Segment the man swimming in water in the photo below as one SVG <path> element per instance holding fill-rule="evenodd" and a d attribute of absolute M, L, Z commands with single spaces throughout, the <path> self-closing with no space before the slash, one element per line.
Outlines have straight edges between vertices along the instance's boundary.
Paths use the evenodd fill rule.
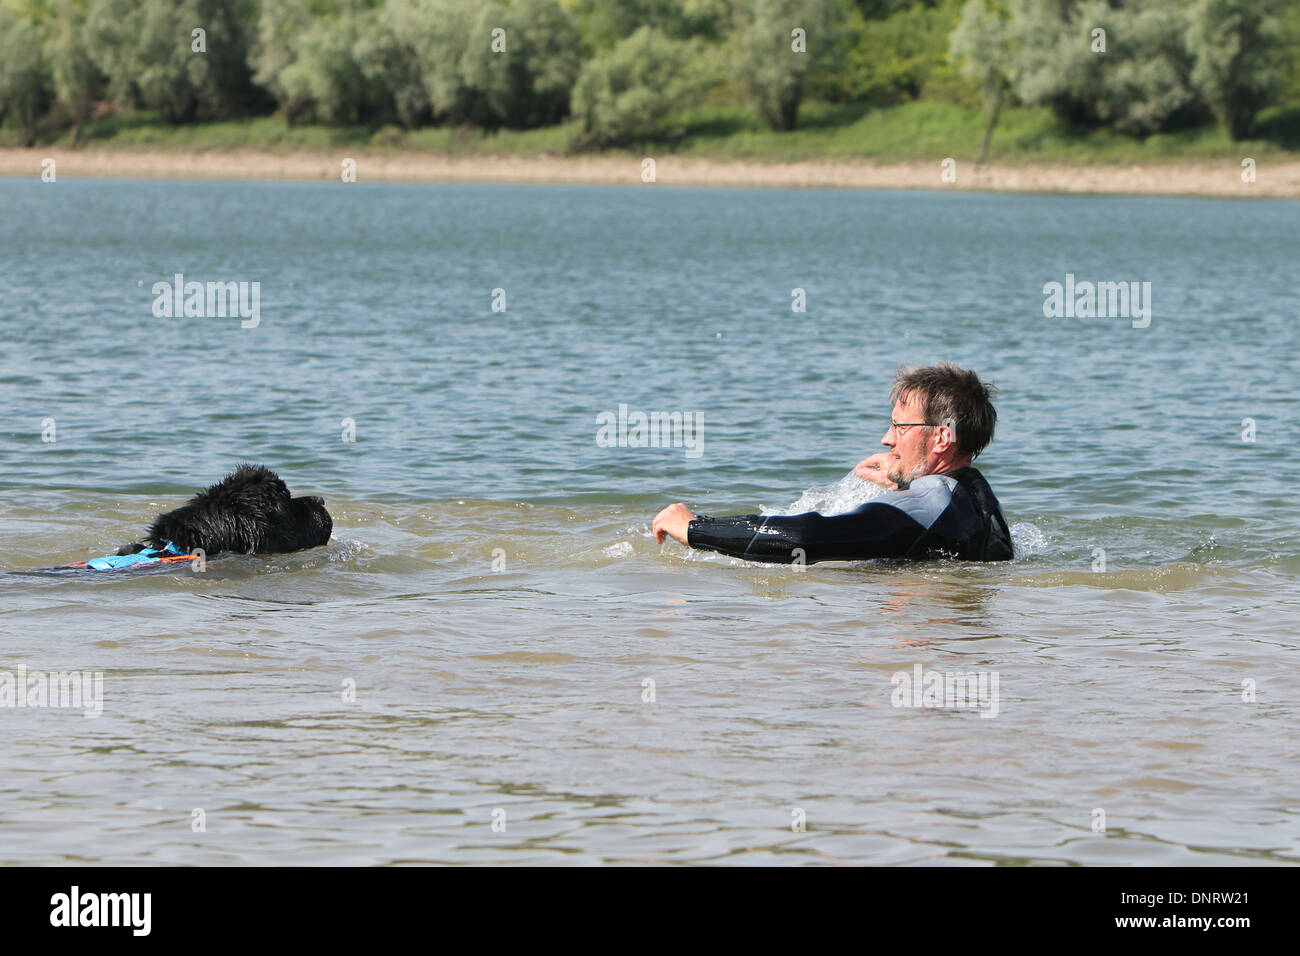
<path fill-rule="evenodd" d="M 997 500 L 982 475 L 970 464 L 992 439 L 997 415 L 989 397 L 996 389 L 980 382 L 975 373 L 945 363 L 926 367 L 904 367 L 896 374 L 891 393 L 892 421 L 881 442 L 891 450 L 871 456 L 855 466 L 856 475 L 890 490 L 845 515 L 825 516 L 814 512 L 790 516 L 751 515 L 720 517 L 693 514 L 683 503 L 674 503 L 656 514 L 651 528 L 660 544 L 667 536 L 689 546 L 760 562 L 784 563 L 900 557 L 917 559 L 947 557 L 976 561 L 1010 560 L 1014 555 L 1009 530 Z"/>

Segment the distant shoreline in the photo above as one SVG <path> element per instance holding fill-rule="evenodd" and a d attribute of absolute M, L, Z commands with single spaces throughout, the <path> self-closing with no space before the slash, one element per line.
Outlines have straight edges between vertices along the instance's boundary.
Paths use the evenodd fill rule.
<path fill-rule="evenodd" d="M 655 184 L 668 186 L 895 189 L 1097 194 L 1125 194 L 1249 198 L 1300 199 L 1300 160 L 1260 160 L 1254 183 L 1243 183 L 1240 161 L 1186 160 L 1144 164 L 1122 163 L 1075 164 L 1058 162 L 976 165 L 958 159 L 955 182 L 942 181 L 940 160 L 879 163 L 867 159 L 781 162 L 705 159 L 664 154 L 655 156 Z M 642 157 L 636 154 L 576 156 L 458 156 L 410 151 L 336 150 L 331 151 L 83 149 L 37 147 L 32 149 L 0 148 L 0 175 L 40 179 L 43 160 L 54 159 L 57 179 L 105 178 L 341 181 L 342 159 L 355 158 L 357 182 L 500 183 L 642 185 Z"/>

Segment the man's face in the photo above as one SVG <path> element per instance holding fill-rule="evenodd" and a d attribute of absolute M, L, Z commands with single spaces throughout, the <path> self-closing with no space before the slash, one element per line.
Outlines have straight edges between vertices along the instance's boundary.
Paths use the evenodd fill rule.
<path fill-rule="evenodd" d="M 882 438 L 882 443 L 891 449 L 891 461 L 886 469 L 887 477 L 904 489 L 913 480 L 927 474 L 929 452 L 934 440 L 933 430 L 917 425 L 899 430 L 892 425 Z M 892 411 L 892 420 L 903 424 L 924 422 L 924 412 L 919 400 L 909 398 L 896 403 Z"/>

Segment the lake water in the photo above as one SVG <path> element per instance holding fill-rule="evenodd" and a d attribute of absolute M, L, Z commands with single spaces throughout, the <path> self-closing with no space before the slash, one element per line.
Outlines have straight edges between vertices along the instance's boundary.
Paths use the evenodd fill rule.
<path fill-rule="evenodd" d="M 0 673 L 103 672 L 102 716 L 67 707 L 0 707 L 0 863 L 288 864 L 473 863 L 1270 864 L 1300 861 L 1300 511 L 1296 491 L 1300 206 L 1289 202 L 768 190 L 0 180 Z M 861 496 L 849 469 L 881 446 L 895 367 L 949 359 L 1000 385 L 998 436 L 979 461 L 1015 530 L 1017 560 L 1001 565 L 866 563 L 773 568 L 655 543 L 648 530 L 654 511 L 676 499 L 711 514 L 847 507 Z M 205 571 L 15 574 L 107 553 L 244 459 L 273 466 L 296 493 L 324 495 L 336 523 L 329 547 L 289 555 L 216 558 Z M 256 327 L 233 317 L 156 317 L 153 285 L 184 279 L 260 283 Z M 1151 319 L 1044 317 L 1045 283 L 1150 281 Z M 701 425 L 694 447 L 603 447 L 597 417 L 629 411 L 684 413 Z M 895 674 L 977 674 L 998 692 L 981 706 L 898 706 Z"/>

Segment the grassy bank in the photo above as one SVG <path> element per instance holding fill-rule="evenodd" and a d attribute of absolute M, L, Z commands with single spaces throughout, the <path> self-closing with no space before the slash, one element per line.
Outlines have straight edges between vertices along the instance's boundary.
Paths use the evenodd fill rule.
<path fill-rule="evenodd" d="M 882 108 L 807 103 L 801 111 L 799 129 L 775 133 L 748 107 L 705 106 L 672 117 L 647 141 L 617 152 L 669 152 L 688 158 L 766 162 L 871 159 L 881 162 L 931 161 L 947 156 L 970 162 L 978 155 L 985 128 L 984 114 L 949 103 L 924 101 Z M 174 127 L 150 112 L 111 115 L 91 122 L 83 133 L 81 150 L 227 151 L 237 149 L 308 152 L 349 148 L 380 152 L 425 152 L 457 157 L 572 156 L 573 123 L 523 131 L 443 127 L 407 131 L 394 126 L 372 129 L 356 126 L 290 125 L 280 116 L 211 121 Z M 1046 108 L 1015 108 L 1004 111 L 993 141 L 989 163 L 1012 164 L 1026 162 L 1110 164 L 1221 160 L 1250 156 L 1259 159 L 1292 159 L 1300 148 L 1300 107 L 1265 111 L 1251 140 L 1232 142 L 1218 123 L 1140 139 L 1108 130 L 1073 131 L 1061 125 Z M 67 129 L 51 129 L 38 145 L 66 147 L 70 136 Z M 14 130 L 0 130 L 0 146 L 19 146 Z"/>

